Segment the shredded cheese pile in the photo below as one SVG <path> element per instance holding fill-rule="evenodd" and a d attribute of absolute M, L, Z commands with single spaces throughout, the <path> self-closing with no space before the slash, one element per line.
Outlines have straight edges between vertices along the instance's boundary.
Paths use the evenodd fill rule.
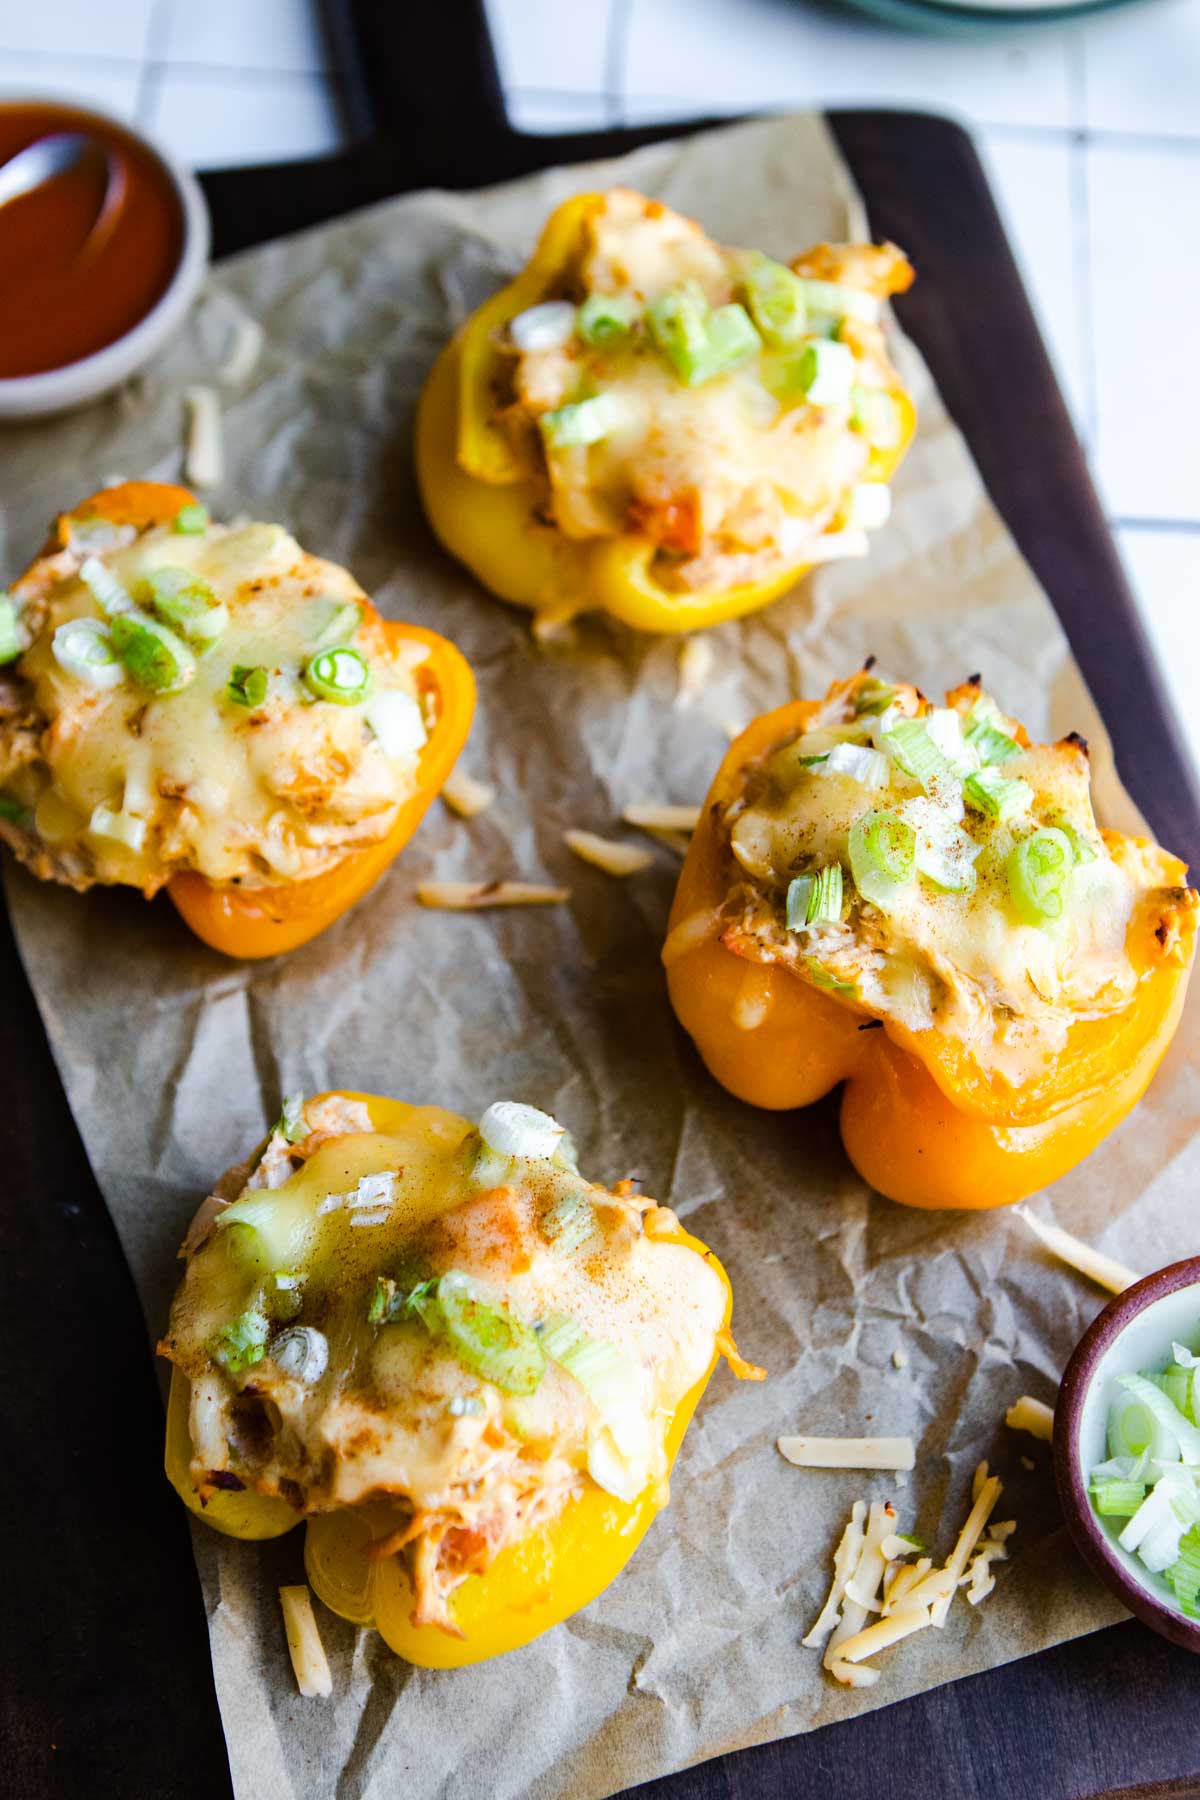
<path fill-rule="evenodd" d="M 975 1473 L 971 1508 L 947 1562 L 937 1568 L 916 1540 L 899 1534 L 897 1513 L 891 1502 L 855 1502 L 835 1554 L 832 1586 L 817 1621 L 802 1641 L 805 1647 L 823 1652 L 823 1667 L 841 1684 L 856 1687 L 874 1686 L 883 1671 L 866 1660 L 926 1627 L 943 1628 L 957 1589 L 964 1587 L 969 1604 L 977 1605 L 996 1586 L 991 1564 L 1008 1559 L 1007 1540 L 1016 1529 L 1015 1521 L 989 1523 L 1003 1486 L 982 1462 Z"/>

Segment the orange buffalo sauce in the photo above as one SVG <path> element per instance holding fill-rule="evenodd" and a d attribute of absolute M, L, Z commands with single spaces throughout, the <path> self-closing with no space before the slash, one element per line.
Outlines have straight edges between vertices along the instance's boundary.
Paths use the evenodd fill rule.
<path fill-rule="evenodd" d="M 89 113 L 64 106 L 19 102 L 0 105 L 0 165 L 39 138 L 58 132 L 81 132 L 107 145 L 118 162 L 119 190 L 113 193 L 113 225 L 84 250 L 106 196 L 105 176 L 96 159 L 87 160 L 0 209 L 0 379 L 52 371 L 96 352 L 124 335 L 151 310 L 168 286 L 181 257 L 184 233 L 183 209 L 168 173 L 149 149 L 119 127 Z"/>

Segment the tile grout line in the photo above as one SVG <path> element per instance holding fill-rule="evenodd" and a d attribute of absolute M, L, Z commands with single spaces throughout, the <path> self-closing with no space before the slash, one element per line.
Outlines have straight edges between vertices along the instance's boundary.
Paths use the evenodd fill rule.
<path fill-rule="evenodd" d="M 604 99 L 607 111 L 607 121 L 610 127 L 617 127 L 625 123 L 625 92 L 629 37 L 634 0 L 609 0 L 609 15 L 605 41 L 604 70 L 605 88 Z"/>

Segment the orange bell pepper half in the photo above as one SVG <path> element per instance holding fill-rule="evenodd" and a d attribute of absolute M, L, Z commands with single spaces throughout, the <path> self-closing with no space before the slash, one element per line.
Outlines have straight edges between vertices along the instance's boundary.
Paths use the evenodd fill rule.
<path fill-rule="evenodd" d="M 603 194 L 585 193 L 563 202 L 549 218 L 531 262 L 519 276 L 476 311 L 438 358 L 421 395 L 416 426 L 416 469 L 426 515 L 437 538 L 496 596 L 531 609 L 549 622 L 585 610 L 604 610 L 637 630 L 666 633 L 691 631 L 756 611 L 793 587 L 813 566 L 802 561 L 756 581 L 699 592 L 677 591 L 659 580 L 653 568 L 659 547 L 652 537 L 631 527 L 615 536 L 583 540 L 569 537 L 544 520 L 545 485 L 539 472 L 492 421 L 509 362 L 497 345 L 497 335 L 520 313 L 562 290 L 564 278 L 578 258 L 589 216 L 605 204 Z M 889 481 L 913 436 L 917 419 L 911 398 L 897 381 L 886 390 L 895 404 L 898 424 L 893 445 L 872 449 L 862 480 Z"/>
<path fill-rule="evenodd" d="M 421 1667 L 448 1668 L 477 1663 L 525 1644 L 590 1603 L 619 1575 L 667 1500 L 667 1482 L 651 1483 L 633 1502 L 618 1499 L 591 1481 L 551 1520 L 501 1551 L 485 1571 L 471 1575 L 450 1600 L 456 1637 L 432 1624 L 413 1624 L 414 1597 L 402 1557 L 378 1553 L 396 1517 L 371 1503 L 313 1515 L 305 1520 L 305 1567 L 315 1593 L 334 1611 L 354 1623 L 376 1628 L 396 1654 Z M 176 1367 L 172 1372 L 165 1451 L 165 1471 L 177 1492 L 196 1517 L 224 1534 L 246 1540 L 278 1537 L 302 1522 L 295 1509 L 281 1498 L 251 1491 L 212 1491 L 202 1498 L 192 1479 L 188 1380 Z M 681 1398 L 664 1430 L 668 1474 L 696 1407 L 721 1355 L 740 1379 L 762 1379 L 762 1371 L 740 1359 L 729 1335 L 732 1297 L 725 1270 L 706 1246 L 680 1228 L 654 1234 L 700 1254 L 720 1277 L 726 1297 L 723 1321 L 706 1374 Z M 469 1122 L 434 1108 L 418 1108 L 377 1096 L 356 1093 L 343 1096 L 367 1103 L 375 1131 L 395 1140 L 397 1154 L 431 1123 L 445 1144 L 448 1128 L 470 1134 Z"/>
<path fill-rule="evenodd" d="M 1114 859 L 1154 857 L 1164 888 L 1176 890 L 1171 926 L 1156 936 L 1151 920 L 1136 910 L 1125 947 L 1141 979 L 1123 1011 L 1073 1022 L 1048 1078 L 1021 1090 L 998 1082 L 959 1041 L 935 1029 L 911 1031 L 892 1019 L 878 1020 L 851 995 L 822 990 L 786 966 L 749 961 L 723 940 L 715 917 L 729 890 L 732 857 L 718 829 L 715 811 L 741 790 L 747 764 L 804 729 L 822 703 L 797 701 L 757 718 L 731 746 L 712 785 L 680 877 L 663 954 L 672 1005 L 712 1074 L 731 1092 L 754 1106 L 782 1110 L 809 1106 L 843 1083 L 840 1118 L 844 1148 L 863 1179 L 891 1200 L 922 1208 L 987 1208 L 1016 1202 L 1059 1178 L 1089 1154 L 1127 1115 L 1146 1089 L 1177 1028 L 1195 947 L 1197 895 L 1183 887 L 1186 865 L 1142 840 L 1103 833 Z"/>
<path fill-rule="evenodd" d="M 388 835 L 376 844 L 349 853 L 340 864 L 320 876 L 288 884 L 250 889 L 216 886 L 194 871 L 175 874 L 166 885 L 171 900 L 194 933 L 217 951 L 241 959 L 258 959 L 290 951 L 316 937 L 366 894 L 407 843 L 444 784 L 467 738 L 474 710 L 475 684 L 468 664 L 451 642 L 422 627 L 383 620 L 368 600 L 363 602 L 364 619 L 394 643 L 409 642 L 425 645 L 429 654 L 415 671 L 420 695 L 435 697 L 436 719 L 419 759 L 416 792 L 402 804 Z M 66 546 L 71 522 L 92 517 L 144 529 L 170 522 L 196 498 L 184 487 L 150 482 L 129 482 L 101 491 L 58 520 L 45 554 Z"/>

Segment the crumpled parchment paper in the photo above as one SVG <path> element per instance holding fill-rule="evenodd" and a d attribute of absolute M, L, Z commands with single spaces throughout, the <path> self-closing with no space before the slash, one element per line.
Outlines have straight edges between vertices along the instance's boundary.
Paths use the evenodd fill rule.
<path fill-rule="evenodd" d="M 862 212 L 822 121 L 808 116 L 736 127 L 590 170 L 558 171 L 479 195 L 418 194 L 243 256 L 219 269 L 188 328 L 140 383 L 70 419 L 2 434 L 4 567 L 15 571 L 36 548 L 43 521 L 114 474 L 178 475 L 183 387 L 220 366 L 239 310 L 263 321 L 267 348 L 248 384 L 223 396 L 228 472 L 213 509 L 287 522 L 310 548 L 351 566 L 387 614 L 433 625 L 459 642 L 478 674 L 481 705 L 463 766 L 498 786 L 497 805 L 468 825 L 436 807 L 388 879 L 315 944 L 277 962 L 238 966 L 195 942 L 166 902 L 100 890 L 83 898 L 6 870 L 11 913 L 70 1101 L 137 1278 L 152 1335 L 163 1328 L 185 1221 L 213 1178 L 257 1141 L 285 1091 L 354 1086 L 479 1114 L 494 1097 L 518 1097 L 554 1112 L 577 1135 L 583 1168 L 605 1181 L 633 1172 L 721 1254 L 733 1279 L 740 1346 L 771 1371 L 761 1387 L 716 1374 L 677 1465 L 672 1501 L 625 1574 L 587 1610 L 513 1656 L 455 1673 L 412 1670 L 373 1636 L 320 1613 L 335 1680 L 330 1702 L 297 1699 L 275 1589 L 301 1577 L 301 1535 L 250 1546 L 195 1530 L 234 1782 L 239 1796 L 597 1796 L 728 1748 L 819 1726 L 1102 1626 L 1119 1612 L 1072 1556 L 1057 1517 L 1046 1447 L 1005 1433 L 1003 1409 L 1024 1390 L 1051 1400 L 1062 1363 L 1103 1296 L 1047 1257 L 1013 1215 L 906 1212 L 866 1191 L 841 1154 L 833 1100 L 794 1116 L 753 1112 L 710 1080 L 669 1012 L 658 955 L 677 865 L 665 849 L 649 873 L 621 883 L 575 861 L 561 843 L 568 826 L 610 831 L 628 801 L 701 799 L 734 724 L 849 671 L 868 653 L 935 694 L 975 669 L 1036 735 L 1078 728 L 1092 741 L 1106 821 L 1136 824 L 1093 708 L 1050 607 L 998 518 L 918 356 L 897 344 L 921 411 L 920 435 L 896 482 L 896 511 L 868 561 L 829 567 L 764 613 L 716 630 L 717 675 L 691 708 L 675 708 L 677 645 L 589 622 L 559 646 L 536 648 L 525 615 L 493 601 L 436 549 L 419 515 L 410 452 L 415 396 L 447 332 L 526 255 L 549 208 L 575 189 L 623 179 L 697 216 L 717 237 L 780 255 L 862 230 Z M 885 1497 L 944 1556 L 967 1507 L 972 1470 L 985 1455 L 1007 1481 L 999 1512 L 1020 1527 L 991 1599 L 884 1655 L 885 1678 L 869 1693 L 838 1690 L 798 1641 L 816 1615 L 851 1499 Z M 1200 1101 L 1194 1012 L 1139 1111 L 1038 1207 L 1141 1270 L 1194 1251 Z M 779 1432 L 912 1432 L 920 1446 L 913 1480 L 795 1470 L 774 1449 Z M 459 916 L 421 910 L 411 896 L 419 878 L 521 876 L 569 884 L 568 907 Z"/>

